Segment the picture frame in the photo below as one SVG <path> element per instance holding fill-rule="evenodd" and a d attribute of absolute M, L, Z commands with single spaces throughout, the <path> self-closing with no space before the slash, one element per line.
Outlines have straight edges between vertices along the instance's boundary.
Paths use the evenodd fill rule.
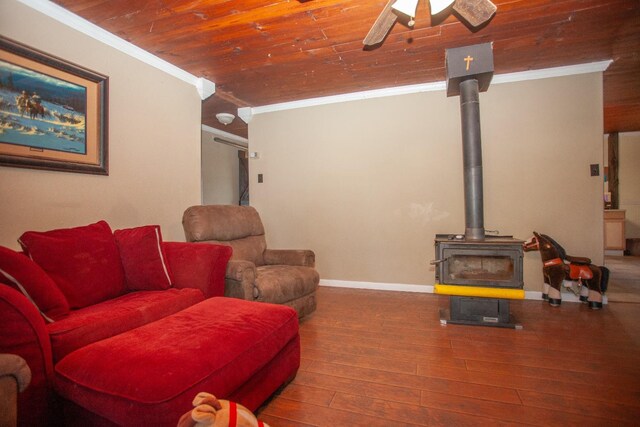
<path fill-rule="evenodd" d="M 108 77 L 7 38 L 0 36 L 0 166 L 4 166 L 103 175 L 108 175 Z"/>

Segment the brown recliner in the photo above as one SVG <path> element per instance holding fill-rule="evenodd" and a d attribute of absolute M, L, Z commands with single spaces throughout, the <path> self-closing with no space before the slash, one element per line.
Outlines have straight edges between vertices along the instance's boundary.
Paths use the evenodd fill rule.
<path fill-rule="evenodd" d="M 233 247 L 233 255 L 227 267 L 225 292 L 225 296 L 257 301 L 288 305 L 296 310 L 300 319 L 316 310 L 316 292 L 319 282 L 319 275 L 315 268 L 315 253 L 310 250 L 279 250 L 267 249 L 264 227 L 257 211 L 249 206 L 219 205 L 191 206 L 184 213 L 182 222 L 187 241 L 227 245 Z"/>

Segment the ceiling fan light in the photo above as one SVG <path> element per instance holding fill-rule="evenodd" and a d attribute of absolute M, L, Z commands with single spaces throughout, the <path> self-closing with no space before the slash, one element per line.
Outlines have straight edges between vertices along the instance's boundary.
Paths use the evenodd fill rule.
<path fill-rule="evenodd" d="M 441 12 L 452 4 L 456 0 L 430 0 L 430 4 L 431 12 L 432 15 L 435 15 Z"/>
<path fill-rule="evenodd" d="M 413 19 L 415 16 L 418 3 L 418 0 L 398 0 L 392 5 L 392 9 L 405 15 Z"/>

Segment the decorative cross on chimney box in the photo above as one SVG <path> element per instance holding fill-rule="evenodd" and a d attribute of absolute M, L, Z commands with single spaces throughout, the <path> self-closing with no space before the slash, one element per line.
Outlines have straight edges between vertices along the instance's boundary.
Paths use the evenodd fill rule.
<path fill-rule="evenodd" d="M 480 44 L 445 50 L 446 62 L 446 72 L 447 94 L 448 97 L 460 95 L 460 83 L 465 80 L 472 78 L 477 80 L 480 92 L 487 91 L 493 76 L 494 69 L 493 52 L 493 42 Z"/>

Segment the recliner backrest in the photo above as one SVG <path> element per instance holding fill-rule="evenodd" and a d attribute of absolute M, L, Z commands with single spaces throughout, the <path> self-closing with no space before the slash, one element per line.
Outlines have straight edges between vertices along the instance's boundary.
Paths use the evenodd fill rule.
<path fill-rule="evenodd" d="M 227 245 L 233 247 L 233 254 L 232 259 L 247 260 L 259 266 L 264 264 L 263 254 L 266 249 L 266 241 L 264 228 L 258 213 L 253 207 L 247 206 L 221 205 L 207 205 L 203 206 L 192 206 L 184 212 L 182 222 L 187 242 L 203 242 Z"/>

